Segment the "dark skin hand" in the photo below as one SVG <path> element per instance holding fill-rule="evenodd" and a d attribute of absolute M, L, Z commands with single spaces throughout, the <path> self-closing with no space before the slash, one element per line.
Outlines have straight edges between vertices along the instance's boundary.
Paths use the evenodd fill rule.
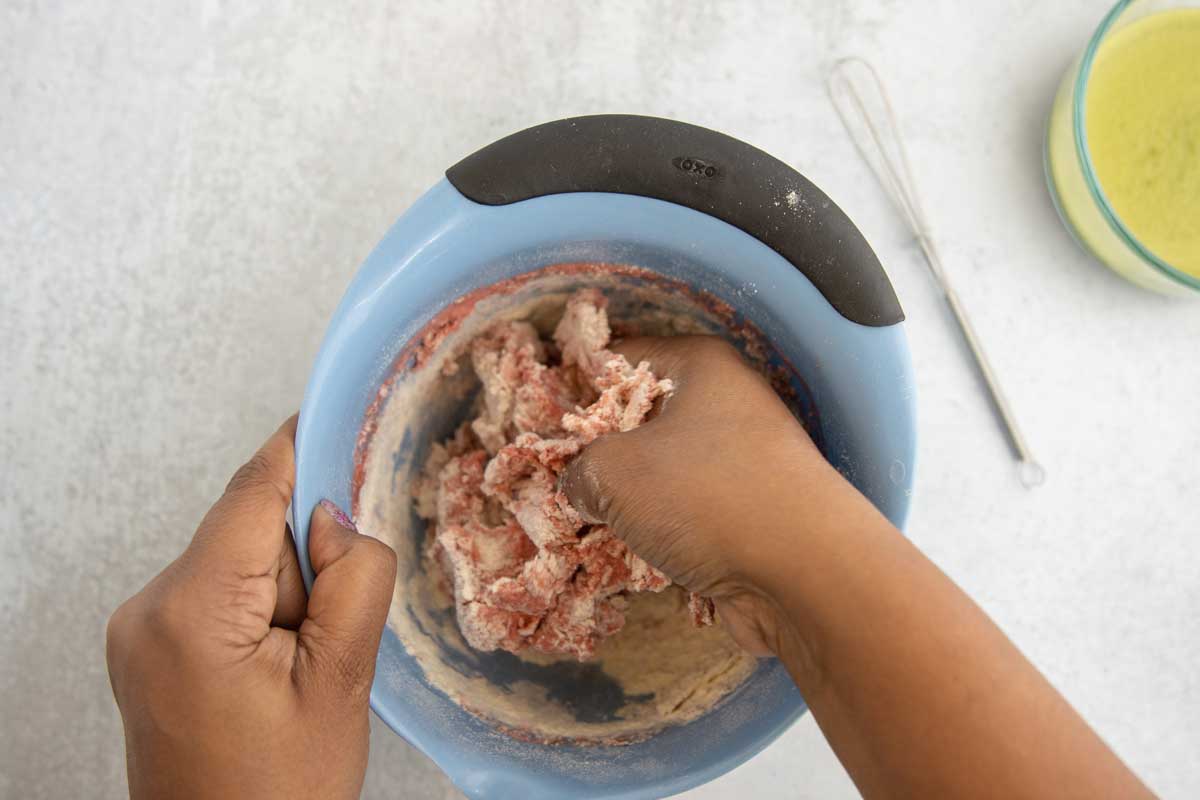
<path fill-rule="evenodd" d="M 826 461 L 766 382 L 726 344 L 707 337 L 634 340 L 618 348 L 633 361 L 646 360 L 678 387 L 653 419 L 633 431 L 602 437 L 587 448 L 568 470 L 563 486 L 585 518 L 609 524 L 634 550 L 685 587 L 714 599 L 720 618 L 743 648 L 781 657 L 843 764 L 866 798 L 1054 798 L 1151 797 L 1147 790 L 975 604 L 911 544 Z M 361 791 L 368 751 L 368 695 L 396 572 L 393 552 L 321 507 L 313 511 L 309 549 L 317 578 L 307 600 L 284 519 L 294 480 L 294 417 L 238 473 L 202 523 L 187 551 L 111 617 L 108 635 L 108 668 L 125 724 L 130 792 L 133 798 L 354 798 Z"/>
<path fill-rule="evenodd" d="M 633 362 L 648 359 L 656 373 L 672 378 L 678 386 L 656 417 L 635 430 L 598 439 L 570 466 L 564 484 L 573 504 L 592 522 L 606 522 L 639 554 L 687 588 L 714 598 L 720 618 L 744 648 L 781 657 L 833 748 L 865 798 L 1082 798 L 1153 796 L 972 601 L 905 538 L 823 458 L 773 390 L 729 345 L 707 337 L 633 340 L 617 348 Z"/>
<path fill-rule="evenodd" d="M 368 701 L 378 647 L 395 580 L 395 553 L 379 541 L 356 533 L 336 508 L 319 506 L 312 515 L 309 551 L 317 579 L 307 599 L 285 518 L 294 480 L 293 441 L 297 422 L 293 416 L 234 477 L 222 497 L 206 515 L 186 552 L 113 614 L 108 627 L 108 665 L 114 693 L 124 719 L 130 796 L 134 798 L 357 798 L 361 790 L 368 756 Z"/>

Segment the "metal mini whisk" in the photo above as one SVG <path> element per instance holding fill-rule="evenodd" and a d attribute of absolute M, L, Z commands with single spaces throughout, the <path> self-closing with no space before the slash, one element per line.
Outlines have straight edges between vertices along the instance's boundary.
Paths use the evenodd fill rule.
<path fill-rule="evenodd" d="M 832 103 L 856 148 L 902 215 L 917 240 L 936 283 L 940 289 L 974 360 L 975 365 L 988 391 L 998 419 L 1019 462 L 1021 482 L 1028 487 L 1039 485 L 1045 481 L 1045 471 L 1032 455 L 962 304 L 947 277 L 938 252 L 932 239 L 918 195 L 909 160 L 892 105 L 877 71 L 862 58 L 845 58 L 836 62 L 828 77 L 828 88 Z M 873 88 L 882 112 L 882 122 L 868 110 L 862 87 Z M 850 120 L 856 114 L 861 123 L 856 127 Z M 884 137 L 891 137 L 890 151 Z"/>

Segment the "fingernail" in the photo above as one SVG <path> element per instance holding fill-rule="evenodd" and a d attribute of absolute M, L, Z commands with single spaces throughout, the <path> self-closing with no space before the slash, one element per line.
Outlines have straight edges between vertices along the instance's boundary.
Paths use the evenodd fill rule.
<path fill-rule="evenodd" d="M 357 533 L 357 529 L 352 519 L 335 504 L 331 501 L 327 499 L 320 500 L 321 507 L 331 516 L 338 525 L 351 532 Z"/>

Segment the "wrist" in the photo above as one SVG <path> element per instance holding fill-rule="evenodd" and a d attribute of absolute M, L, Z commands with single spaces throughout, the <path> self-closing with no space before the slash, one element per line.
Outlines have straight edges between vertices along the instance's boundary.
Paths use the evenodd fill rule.
<path fill-rule="evenodd" d="M 867 502 L 821 455 L 807 438 L 800 442 L 783 442 L 762 460 L 771 467 L 748 477 L 738 489 L 743 498 L 735 524 L 729 524 L 726 529 L 736 533 L 736 540 L 727 542 L 726 547 L 738 584 L 780 602 L 796 582 L 797 576 L 815 547 L 835 538 L 856 501 Z"/>
<path fill-rule="evenodd" d="M 783 661 L 799 685 L 811 687 L 819 674 L 819 662 L 810 644 L 804 637 L 794 618 L 779 601 L 760 591 L 747 589 L 717 600 L 718 612 L 722 621 L 737 643 L 746 651 L 757 656 L 774 656 Z"/>
<path fill-rule="evenodd" d="M 838 597 L 853 579 L 856 566 L 870 560 L 870 552 L 897 533 L 875 507 L 818 454 L 800 451 L 789 465 L 786 461 L 778 472 L 788 491 L 774 491 L 777 502 L 751 522 L 744 543 L 737 581 L 744 615 L 752 619 L 755 632 L 771 653 L 783 660 L 803 691 L 812 692 L 823 682 L 823 632 L 827 632 L 829 615 L 839 604 Z"/>

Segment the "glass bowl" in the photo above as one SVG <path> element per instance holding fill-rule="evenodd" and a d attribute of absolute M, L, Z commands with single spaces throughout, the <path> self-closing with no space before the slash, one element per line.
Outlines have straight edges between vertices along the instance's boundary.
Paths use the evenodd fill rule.
<path fill-rule="evenodd" d="M 1100 185 L 1088 146 L 1086 123 L 1086 100 L 1089 81 L 1098 51 L 1111 35 L 1132 22 L 1154 13 L 1185 8 L 1200 8 L 1200 1 L 1120 0 L 1104 18 L 1083 52 L 1066 74 L 1057 93 L 1048 122 L 1044 158 L 1049 191 L 1066 226 L 1083 248 L 1121 276 L 1140 286 L 1166 294 L 1200 297 L 1200 278 L 1166 262 L 1143 244 L 1118 215 Z"/>

